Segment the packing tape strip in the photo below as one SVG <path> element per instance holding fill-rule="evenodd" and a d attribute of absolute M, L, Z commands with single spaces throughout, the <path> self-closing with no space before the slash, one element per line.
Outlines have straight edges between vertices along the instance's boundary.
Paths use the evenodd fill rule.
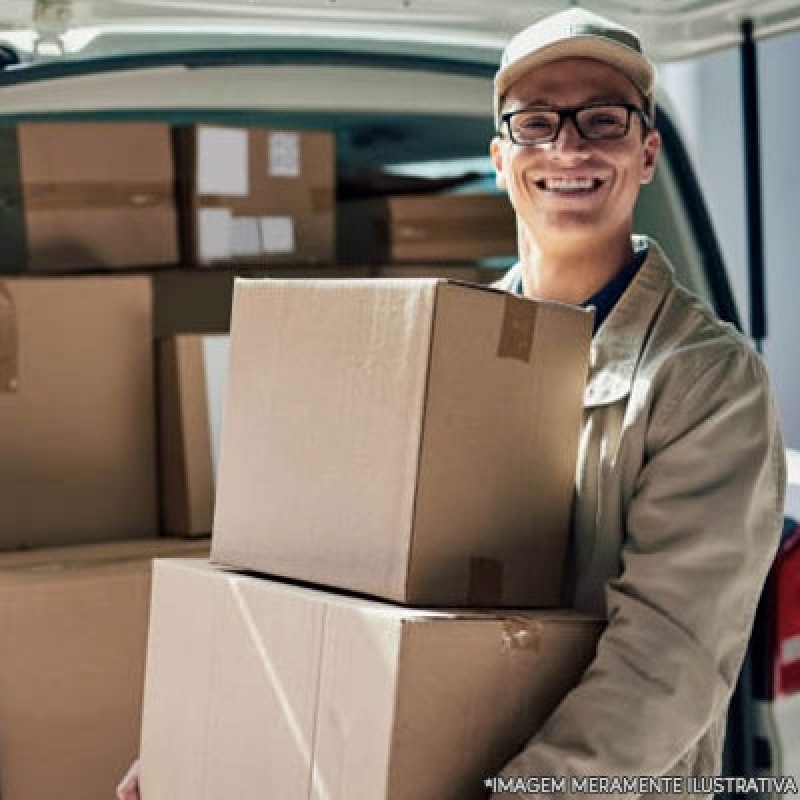
<path fill-rule="evenodd" d="M 55 211 L 89 209 L 134 209 L 170 206 L 174 204 L 174 193 L 170 187 L 158 182 L 133 182 L 120 184 L 108 182 L 55 182 L 23 185 L 22 193 L 26 211 Z"/>
<path fill-rule="evenodd" d="M 18 340 L 17 317 L 13 296 L 6 283 L 0 281 L 0 393 L 16 393 L 18 385 Z"/>
<path fill-rule="evenodd" d="M 498 357 L 516 359 L 526 363 L 530 363 L 534 337 L 536 314 L 536 305 L 529 300 L 508 294 L 505 299 L 505 307 L 497 353 Z"/>

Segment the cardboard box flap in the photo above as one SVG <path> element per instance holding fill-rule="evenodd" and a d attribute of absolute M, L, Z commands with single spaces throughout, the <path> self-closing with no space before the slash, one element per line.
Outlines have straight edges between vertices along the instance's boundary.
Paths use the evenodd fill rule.
<path fill-rule="evenodd" d="M 16 392 L 18 377 L 18 338 L 16 310 L 13 297 L 6 283 L 0 281 L 0 393 Z"/>

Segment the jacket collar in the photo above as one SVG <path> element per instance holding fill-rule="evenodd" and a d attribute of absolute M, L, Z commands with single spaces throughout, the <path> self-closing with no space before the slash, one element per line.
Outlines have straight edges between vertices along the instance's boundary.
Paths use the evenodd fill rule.
<path fill-rule="evenodd" d="M 608 317 L 593 337 L 590 353 L 589 372 L 584 394 L 584 407 L 595 407 L 615 403 L 630 393 L 636 366 L 653 320 L 673 279 L 673 271 L 663 252 L 657 243 L 643 236 L 633 236 L 633 242 L 636 252 L 647 246 L 648 254 L 633 280 Z M 513 291 L 519 280 L 522 266 L 518 263 L 505 274 L 494 286 L 507 291 Z"/>
<path fill-rule="evenodd" d="M 588 379 L 584 394 L 584 407 L 593 407 L 610 404 L 619 401 L 630 393 L 636 367 L 654 318 L 672 281 L 673 271 L 662 250 L 654 241 L 638 236 L 633 238 L 636 250 L 648 246 L 648 254 L 638 273 L 609 316 L 592 339 Z"/>

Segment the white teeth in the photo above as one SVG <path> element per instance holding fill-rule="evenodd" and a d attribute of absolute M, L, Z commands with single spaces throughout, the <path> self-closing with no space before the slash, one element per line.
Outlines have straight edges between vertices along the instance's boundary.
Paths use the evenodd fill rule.
<path fill-rule="evenodd" d="M 583 191 L 592 189 L 595 184 L 594 180 L 590 178 L 581 179 L 575 178 L 549 178 L 545 180 L 545 188 L 554 191 Z"/>

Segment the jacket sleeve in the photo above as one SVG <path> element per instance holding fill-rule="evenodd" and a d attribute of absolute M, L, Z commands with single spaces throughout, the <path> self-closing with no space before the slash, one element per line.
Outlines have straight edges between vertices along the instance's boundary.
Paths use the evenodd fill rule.
<path fill-rule="evenodd" d="M 565 699 L 527 747 L 500 772 L 503 778 L 554 775 L 567 777 L 567 797 L 574 778 L 589 776 L 654 776 L 691 774 L 694 746 L 727 707 L 747 645 L 760 592 L 775 553 L 781 528 L 785 482 L 785 458 L 765 370 L 759 356 L 734 340 L 722 352 L 716 347 L 713 358 L 699 353 L 662 368 L 645 440 L 644 456 L 627 512 L 620 576 L 606 587 L 608 626 L 599 643 L 596 657 L 580 684 Z"/>

